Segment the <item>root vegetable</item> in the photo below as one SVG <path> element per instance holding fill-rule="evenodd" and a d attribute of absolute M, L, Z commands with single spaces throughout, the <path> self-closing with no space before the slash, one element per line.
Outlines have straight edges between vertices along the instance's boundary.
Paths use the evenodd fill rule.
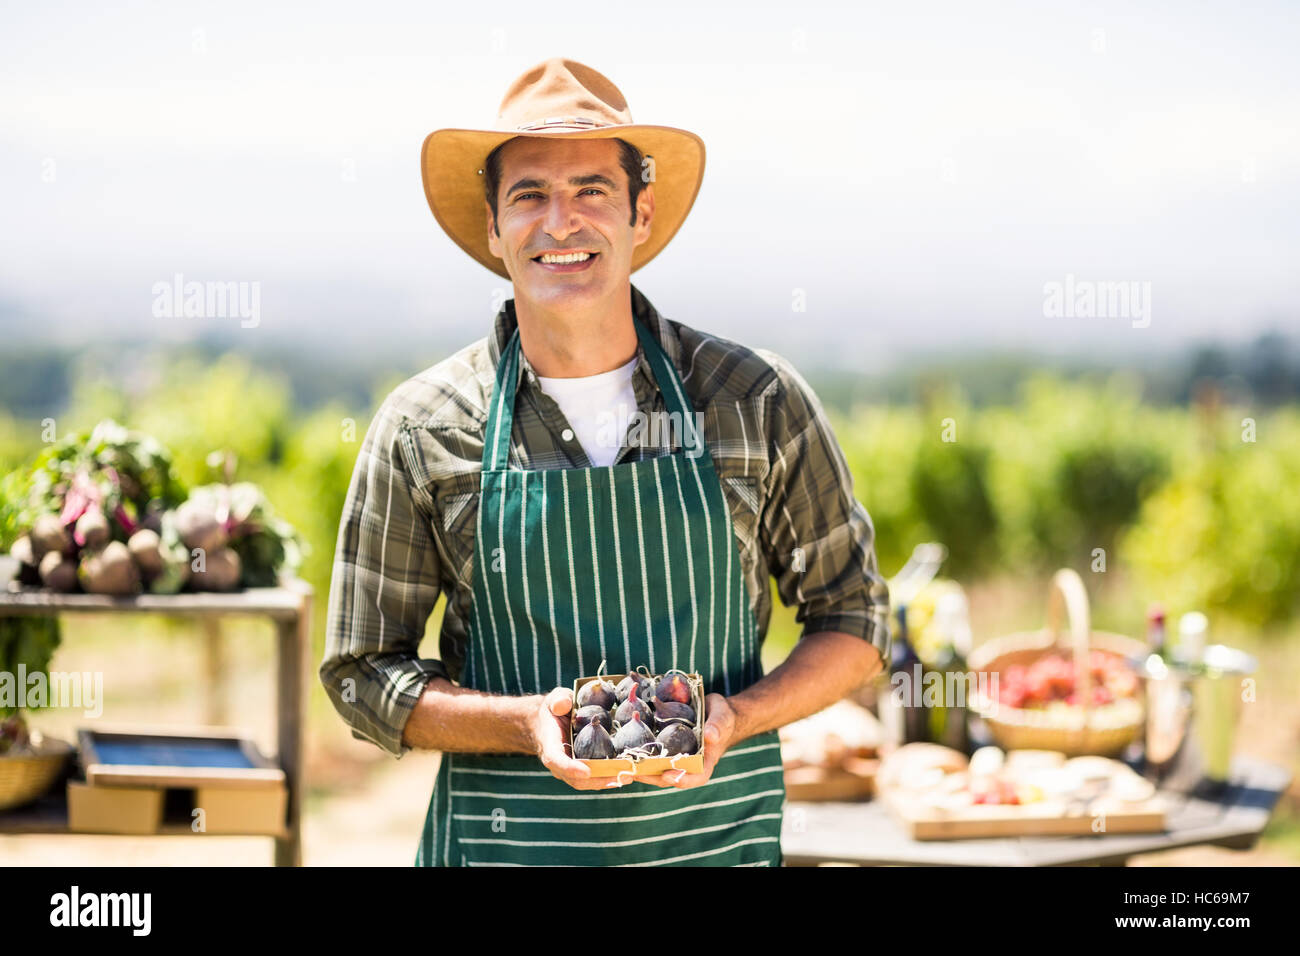
<path fill-rule="evenodd" d="M 34 566 L 38 563 L 34 555 L 31 541 L 28 536 L 24 536 L 15 540 L 11 548 L 10 555 L 22 564 L 26 566 Z"/>
<path fill-rule="evenodd" d="M 34 557 L 32 545 L 29 537 L 24 536 L 14 541 L 11 550 L 11 556 L 15 558 L 20 562 L 16 581 L 23 586 L 36 586 L 40 584 L 38 562 Z M 0 667 L 4 666 L 2 647 L 0 642 Z"/>
<path fill-rule="evenodd" d="M 227 545 L 227 536 L 213 509 L 206 507 L 201 503 L 190 500 L 183 503 L 177 508 L 175 518 L 176 528 L 181 540 L 188 549 L 201 549 L 210 555 Z"/>
<path fill-rule="evenodd" d="M 146 528 L 137 531 L 132 535 L 127 544 L 129 552 L 139 568 L 143 582 L 150 583 L 164 570 L 165 558 L 162 552 L 159 535 L 154 531 Z"/>
<path fill-rule="evenodd" d="M 76 591 L 78 583 L 77 568 L 76 562 L 65 557 L 61 552 L 50 551 L 41 560 L 39 571 L 42 582 L 48 587 L 57 592 L 67 592 Z"/>
<path fill-rule="evenodd" d="M 47 514 L 36 519 L 29 537 L 31 541 L 33 556 L 37 563 L 50 551 L 66 552 L 71 548 L 72 538 L 58 516 Z"/>
<path fill-rule="evenodd" d="M 110 542 L 103 549 L 90 552 L 83 557 L 79 571 L 79 578 L 84 589 L 91 593 L 119 595 L 128 595 L 136 593 L 140 590 L 139 574 L 126 545 L 120 542 Z"/>
<path fill-rule="evenodd" d="M 101 548 L 109 542 L 111 535 L 111 530 L 107 520 L 98 508 L 93 508 L 86 511 L 77 521 L 75 527 L 75 538 L 82 546 L 95 550 Z"/>
<path fill-rule="evenodd" d="M 231 591 L 238 587 L 241 570 L 241 564 L 238 554 L 227 547 L 206 553 L 203 571 L 191 571 L 190 582 L 196 590 L 217 591 Z"/>

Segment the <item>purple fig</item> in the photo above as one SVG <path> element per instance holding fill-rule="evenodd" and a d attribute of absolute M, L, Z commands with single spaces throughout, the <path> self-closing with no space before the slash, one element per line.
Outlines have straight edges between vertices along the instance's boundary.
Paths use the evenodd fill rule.
<path fill-rule="evenodd" d="M 656 688 L 655 693 L 656 698 L 661 701 L 670 701 L 684 704 L 688 704 L 691 699 L 691 689 L 688 677 L 684 672 L 674 670 L 663 676 Z"/>
<path fill-rule="evenodd" d="M 644 746 L 655 742 L 654 735 L 642 719 L 640 714 L 634 712 L 629 720 L 619 726 L 613 738 L 613 745 L 616 752 L 621 754 L 629 750 Z"/>
<path fill-rule="evenodd" d="M 643 701 L 638 698 L 637 688 L 633 684 L 628 699 L 618 706 L 614 719 L 617 724 L 624 724 L 630 721 L 633 714 L 638 714 L 643 721 L 649 722 L 651 718 L 651 712 L 649 706 Z"/>
<path fill-rule="evenodd" d="M 614 707 L 617 702 L 614 684 L 601 678 L 596 678 L 581 687 L 576 695 L 576 703 L 579 708 L 596 705 L 608 710 Z"/>
<path fill-rule="evenodd" d="M 695 733 L 692 729 L 681 723 L 673 722 L 660 731 L 657 741 L 663 748 L 665 756 L 670 756 L 680 754 L 693 754 L 697 752 L 699 743 Z"/>
<path fill-rule="evenodd" d="M 575 758 L 588 760 L 607 759 L 612 759 L 616 751 L 610 736 L 603 726 L 598 722 L 592 720 L 574 740 L 573 749 Z"/>
<path fill-rule="evenodd" d="M 696 721 L 696 715 L 694 710 L 690 705 L 671 701 L 657 701 L 654 707 L 654 721 L 656 728 L 661 730 L 670 723 L 679 722 L 693 727 Z"/>
<path fill-rule="evenodd" d="M 586 726 L 594 721 L 600 723 L 608 732 L 613 730 L 613 721 L 609 711 L 597 705 L 589 705 L 575 710 L 573 718 L 574 723 L 573 727 L 575 738 Z"/>
<path fill-rule="evenodd" d="M 630 673 L 621 680 L 616 689 L 616 696 L 619 703 L 626 701 L 630 696 L 632 688 L 636 688 L 638 698 L 643 701 L 652 699 L 654 687 L 653 682 L 649 677 L 636 673 Z"/>

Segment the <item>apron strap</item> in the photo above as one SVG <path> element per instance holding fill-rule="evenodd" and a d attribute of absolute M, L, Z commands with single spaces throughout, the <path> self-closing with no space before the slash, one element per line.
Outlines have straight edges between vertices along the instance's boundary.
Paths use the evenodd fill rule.
<path fill-rule="evenodd" d="M 484 472 L 507 470 L 518 375 L 520 350 L 519 333 L 517 326 L 501 357 L 497 373 L 496 386 L 487 421 L 482 466 Z M 639 340 L 664 399 L 666 411 L 679 417 L 683 447 L 703 447 L 703 436 L 696 433 L 696 421 L 693 407 L 676 369 L 653 334 L 634 313 L 633 320 Z"/>

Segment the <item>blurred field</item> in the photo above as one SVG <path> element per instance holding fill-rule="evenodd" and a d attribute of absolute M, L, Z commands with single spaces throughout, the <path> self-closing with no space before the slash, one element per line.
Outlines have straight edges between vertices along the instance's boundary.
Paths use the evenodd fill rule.
<path fill-rule="evenodd" d="M 890 575 L 919 541 L 942 540 L 951 551 L 944 573 L 969 588 L 976 640 L 1042 624 L 1046 577 L 1058 566 L 1074 567 L 1088 583 L 1096 627 L 1141 637 L 1147 604 L 1163 600 L 1172 619 L 1193 608 L 1210 614 L 1213 640 L 1245 648 L 1260 658 L 1258 702 L 1245 708 L 1239 741 L 1252 753 L 1300 769 L 1300 626 L 1296 613 L 1300 582 L 1300 467 L 1300 406 L 1263 406 L 1207 386 L 1191 405 L 1150 403 L 1131 375 L 1071 381 L 1039 375 L 997 404 L 974 404 L 952 383 L 925 388 L 913 403 L 833 406 L 831 417 L 855 478 L 855 493 L 873 515 L 881 568 Z M 311 549 L 300 574 L 316 588 L 312 671 L 320 660 L 333 543 L 351 472 L 374 407 L 401 376 L 376 383 L 370 402 L 296 408 L 287 383 L 231 355 L 212 362 L 176 361 L 129 386 L 92 378 L 80 380 L 55 423 L 59 436 L 108 416 L 154 435 L 172 449 L 180 476 L 189 486 L 209 479 L 206 453 L 222 447 L 236 452 L 240 478 L 261 483 L 278 511 L 302 532 Z M 353 739 L 313 678 L 309 703 L 305 862 L 410 865 L 436 767 L 435 755 L 410 754 L 399 762 Z M 128 723 L 201 723 L 205 716 L 203 637 L 190 623 L 81 616 L 65 619 L 65 640 L 52 667 L 104 672 L 107 698 L 103 720 Z M 271 841 L 238 837 L 138 839 L 66 837 L 0 838 L 0 861 L 254 863 L 270 861 Z M 231 722 L 250 731 L 266 750 L 274 750 L 271 626 L 232 618 L 224 624 L 230 677 L 225 698 Z M 1300 863 L 1300 791 L 1292 790 L 1257 852 L 1178 850 L 1168 862 Z M 0 470 L 16 469 L 40 448 L 41 422 L 0 414 Z M 769 669 L 783 657 L 799 634 L 793 612 L 778 603 L 763 656 Z M 34 715 L 35 726 L 67 737 L 79 717 L 54 710 Z M 422 653 L 435 657 L 441 607 L 431 616 Z M 9 532 L 0 514 L 0 547 Z"/>

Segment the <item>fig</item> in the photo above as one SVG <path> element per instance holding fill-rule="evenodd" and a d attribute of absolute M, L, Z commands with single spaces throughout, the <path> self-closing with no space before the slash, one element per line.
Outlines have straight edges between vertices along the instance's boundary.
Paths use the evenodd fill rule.
<path fill-rule="evenodd" d="M 50 551 L 41 560 L 39 571 L 42 582 L 51 589 L 60 592 L 70 592 L 76 590 L 78 585 L 77 568 L 76 561 L 68 560 L 61 552 Z"/>
<path fill-rule="evenodd" d="M 579 759 L 593 760 L 598 759 L 612 759 L 616 753 L 613 741 L 603 725 L 597 721 L 591 721 L 576 738 L 573 745 L 574 756 Z"/>
<path fill-rule="evenodd" d="M 100 550 L 84 552 L 78 572 L 78 576 L 84 590 L 90 593 L 118 595 L 130 595 L 138 592 L 140 587 L 139 574 L 124 543 L 113 541 Z"/>
<path fill-rule="evenodd" d="M 670 723 L 679 722 L 693 727 L 696 720 L 695 710 L 689 705 L 672 701 L 657 701 L 654 708 L 654 722 L 656 727 L 661 730 Z"/>
<path fill-rule="evenodd" d="M 621 754 L 628 750 L 638 748 L 655 742 L 655 736 L 642 719 L 640 713 L 634 712 L 629 720 L 619 726 L 613 738 L 613 746 L 616 752 Z"/>
<path fill-rule="evenodd" d="M 609 711 L 597 705 L 589 705 L 581 708 L 574 712 L 574 730 L 575 738 L 589 724 L 594 721 L 599 723 L 605 728 L 607 732 L 613 730 L 613 722 Z"/>
<path fill-rule="evenodd" d="M 576 697 L 576 703 L 579 708 L 594 705 L 599 706 L 607 710 L 613 708 L 617 703 L 617 699 L 614 685 L 608 681 L 601 678 L 597 678 L 580 687 Z"/>
<path fill-rule="evenodd" d="M 655 689 L 655 695 L 658 700 L 689 704 L 691 700 L 691 687 L 687 676 L 683 671 L 673 670 L 664 675 Z"/>
<path fill-rule="evenodd" d="M 50 551 L 66 552 L 72 548 L 72 538 L 58 516 L 46 514 L 37 518 L 29 535 L 34 559 L 36 564 Z"/>
<path fill-rule="evenodd" d="M 695 733 L 692 729 L 681 723 L 673 722 L 661 730 L 656 741 L 663 747 L 664 756 L 671 756 L 679 754 L 695 754 L 698 749 L 698 740 Z"/>
<path fill-rule="evenodd" d="M 164 567 L 164 557 L 161 551 L 159 534 L 149 529 L 139 529 L 132 535 L 127 543 L 128 548 L 140 571 L 145 582 L 150 582 L 162 572 Z"/>
<path fill-rule="evenodd" d="M 624 677 L 617 686 L 616 691 L 617 700 L 621 704 L 629 698 L 632 688 L 636 686 L 638 698 L 644 701 L 649 701 L 653 695 L 653 681 L 648 677 L 634 672 Z"/>
<path fill-rule="evenodd" d="M 101 511 L 97 508 L 91 508 L 82 514 L 75 524 L 75 539 L 85 547 L 93 550 L 101 548 L 108 543 L 111 537 L 111 529 L 107 520 Z"/>
<path fill-rule="evenodd" d="M 649 722 L 652 716 L 649 706 L 642 700 L 638 698 L 637 688 L 633 684 L 628 699 L 618 706 L 614 716 L 615 724 L 623 724 L 628 723 L 634 713 L 638 714 L 643 721 Z"/>

